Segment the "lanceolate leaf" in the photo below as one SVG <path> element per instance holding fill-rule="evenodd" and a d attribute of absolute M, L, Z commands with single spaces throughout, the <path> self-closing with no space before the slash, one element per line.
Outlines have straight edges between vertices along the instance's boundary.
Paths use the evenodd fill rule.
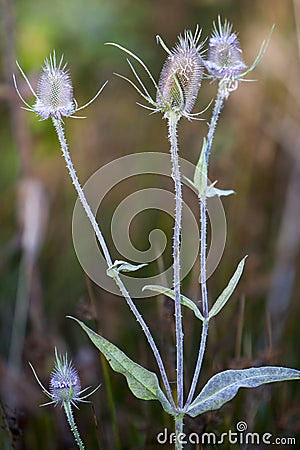
<path fill-rule="evenodd" d="M 236 270 L 234 274 L 230 280 L 227 286 L 217 299 L 216 301 L 209 312 L 209 319 L 210 319 L 217 314 L 218 314 L 227 302 L 232 294 L 242 274 L 245 262 L 245 260 L 247 257 L 246 255 L 240 262 L 238 265 Z"/>
<path fill-rule="evenodd" d="M 195 417 L 205 412 L 218 409 L 233 398 L 241 387 L 252 388 L 268 383 L 282 381 L 300 379 L 300 371 L 298 370 L 283 367 L 273 366 L 267 366 L 238 370 L 229 370 L 221 372 L 211 378 L 204 387 L 200 393 L 187 409 L 187 413 L 192 417 Z"/>
<path fill-rule="evenodd" d="M 143 287 L 143 291 L 148 289 L 157 293 L 166 295 L 167 296 L 173 300 L 175 300 L 175 295 L 173 290 L 169 288 L 163 286 L 157 285 L 147 285 Z M 182 305 L 187 307 L 192 310 L 195 316 L 199 319 L 203 321 L 204 321 L 204 318 L 197 306 L 192 300 L 185 296 L 181 294 L 180 296 L 180 300 Z"/>
<path fill-rule="evenodd" d="M 206 138 L 203 139 L 203 144 L 200 156 L 197 164 L 195 168 L 193 183 L 196 187 L 198 191 L 200 197 L 204 197 L 206 195 L 207 181 L 207 171 L 206 156 L 205 156 L 207 141 L 206 143 Z"/>
<path fill-rule="evenodd" d="M 219 189 L 215 187 L 216 182 L 213 183 L 207 187 L 206 193 L 206 197 L 209 198 L 217 196 L 219 197 L 224 196 L 228 196 L 235 193 L 235 191 L 233 190 L 227 190 Z"/>
<path fill-rule="evenodd" d="M 225 190 L 216 188 L 215 185 L 218 182 L 216 181 L 206 186 L 206 196 L 207 198 L 211 198 L 217 196 L 219 197 L 224 196 L 228 196 L 233 194 L 236 192 L 233 190 Z M 192 188 L 196 190 L 199 195 L 199 186 L 195 185 L 193 180 L 192 182 L 188 177 L 184 176 L 183 177 Z M 198 170 L 196 167 L 195 172 Z M 201 196 L 204 197 L 204 194 Z"/>
<path fill-rule="evenodd" d="M 112 266 L 107 269 L 107 275 L 113 278 L 120 272 L 132 272 L 138 270 L 143 267 L 147 265 L 145 263 L 137 265 L 134 265 L 125 261 L 120 260 L 116 260 Z"/>
<path fill-rule="evenodd" d="M 128 357 L 117 347 L 106 339 L 96 333 L 79 320 L 69 316 L 79 324 L 87 334 L 90 339 L 105 357 L 113 370 L 122 374 L 125 376 L 129 387 L 132 392 L 137 398 L 145 400 L 158 400 L 161 404 L 166 412 L 170 414 L 174 414 L 172 407 L 160 387 L 156 374 L 146 369 L 133 361 Z"/>

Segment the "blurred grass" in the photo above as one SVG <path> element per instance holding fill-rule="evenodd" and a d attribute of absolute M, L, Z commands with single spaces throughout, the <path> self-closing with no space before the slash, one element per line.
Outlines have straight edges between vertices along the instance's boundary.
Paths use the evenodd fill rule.
<path fill-rule="evenodd" d="M 19 0 L 14 3 L 16 57 L 35 85 L 42 62 L 54 48 L 68 60 L 77 100 L 82 105 L 109 78 L 109 84 L 100 97 L 86 112 L 88 118 L 83 121 L 68 120 L 66 126 L 72 155 L 82 183 L 98 168 L 120 156 L 141 151 L 168 151 L 165 124 L 158 115 L 150 116 L 134 103 L 139 100 L 128 84 L 113 76 L 113 72 L 129 74 L 124 55 L 117 50 L 103 45 L 106 41 L 115 41 L 139 53 L 157 78 L 166 54 L 155 44 L 155 35 L 160 34 L 171 48 L 178 33 L 199 23 L 205 36 L 209 34 L 212 21 L 220 14 L 232 21 L 239 34 L 245 60 L 251 63 L 274 22 L 276 26 L 267 55 L 253 75 L 258 82 L 243 83 L 226 104 L 217 132 L 212 155 L 211 178 L 219 180 L 219 185 L 236 191 L 238 195 L 224 200 L 228 227 L 227 243 L 222 261 L 209 283 L 211 301 L 221 292 L 242 256 L 249 253 L 245 273 L 234 298 L 211 326 L 202 382 L 218 370 L 268 363 L 300 368 L 299 347 L 299 244 L 297 231 L 291 250 L 282 236 L 292 237 L 293 229 L 285 231 L 283 218 L 290 224 L 299 223 L 297 197 L 288 209 L 288 194 L 299 179 L 299 60 L 293 2 L 277 0 L 270 2 L 235 0 L 150 1 L 128 0 L 73 2 Z M 12 104 L 8 89 L 5 43 L 8 38 L 5 10 L 10 1 L 2 0 L 1 22 L 0 149 L 1 154 L 0 177 L 0 307 L 1 393 L 3 405 L 16 448 L 35 449 L 69 449 L 75 446 L 60 411 L 37 406 L 44 401 L 27 364 L 29 359 L 47 385 L 55 344 L 62 351 L 67 350 L 80 371 L 83 385 L 95 385 L 103 380 L 100 359 L 83 334 L 64 317 L 71 313 L 98 325 L 105 335 L 135 360 L 157 370 L 140 332 L 122 299 L 116 298 L 94 286 L 96 313 L 91 308 L 86 279 L 74 252 L 71 235 L 71 218 L 76 197 L 68 178 L 50 122 L 39 122 L 28 113 L 21 111 L 25 132 L 18 141 L 12 109 L 20 106 L 19 102 Z M 270 432 L 277 436 L 300 436 L 299 383 L 289 383 L 239 393 L 235 400 L 218 411 L 185 423 L 189 431 L 228 431 L 240 420 L 245 420 L 253 431 Z M 38 178 L 46 192 L 44 207 L 49 212 L 45 232 L 36 260 L 31 295 L 32 306 L 19 371 L 15 374 L 7 364 L 22 249 L 20 242 L 22 229 L 18 216 L 18 199 L 21 180 Z M 155 404 L 137 401 L 130 393 L 124 380 L 118 375 L 110 373 L 122 449 L 156 449 L 155 436 L 166 425 L 173 426 Z M 153 300 L 141 302 L 141 308 L 173 370 L 173 352 L 164 335 L 170 307 Z M 181 156 L 193 162 L 197 160 L 206 123 L 182 123 L 180 127 Z M 104 385 L 93 399 L 99 424 L 103 449 L 115 448 L 106 391 Z M 186 312 L 186 376 L 191 376 L 199 334 L 198 324 Z M 87 448 L 98 448 L 91 407 L 84 405 L 78 414 L 78 425 Z M 170 219 L 150 214 L 134 222 L 135 241 L 140 249 L 148 246 L 148 235 L 143 227 L 155 228 L 160 219 L 163 227 L 170 224 Z M 115 189 L 102 207 L 101 223 L 107 236 L 113 206 L 132 191 L 134 185 L 128 183 L 122 192 Z M 198 295 L 197 275 L 195 270 L 183 283 L 185 293 L 195 299 Z M 203 84 L 198 101 L 199 110 L 209 102 L 215 92 L 215 85 Z M 243 320 L 240 351 L 236 352 L 238 331 Z M 20 88 L 27 98 L 26 86 L 20 80 Z M 240 305 L 245 297 L 244 314 Z M 281 310 L 283 297 L 287 308 Z M 271 304 L 276 297 L 280 303 Z"/>

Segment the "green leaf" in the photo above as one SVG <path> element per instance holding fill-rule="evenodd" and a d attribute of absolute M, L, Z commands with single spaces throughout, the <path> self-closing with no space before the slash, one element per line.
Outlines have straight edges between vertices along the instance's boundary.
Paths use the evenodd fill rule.
<path fill-rule="evenodd" d="M 215 185 L 218 182 L 216 181 L 205 187 L 207 188 L 206 189 L 206 196 L 207 198 L 211 198 L 217 196 L 219 197 L 224 196 L 228 196 L 235 193 L 235 191 L 233 190 L 225 190 L 216 188 Z M 192 188 L 196 190 L 199 195 L 199 187 L 195 185 L 193 181 L 192 181 L 187 177 L 183 175 L 183 177 Z M 203 191 L 202 197 L 204 197 L 204 193 Z"/>
<path fill-rule="evenodd" d="M 238 370 L 228 370 L 218 373 L 209 380 L 200 393 L 187 409 L 187 412 L 191 417 L 195 417 L 205 412 L 215 410 L 220 408 L 237 394 L 238 390 L 243 387 L 252 388 L 265 384 L 273 382 L 300 379 L 300 371 L 298 370 L 283 367 L 273 366 L 267 366 Z"/>
<path fill-rule="evenodd" d="M 225 190 L 216 188 L 215 185 L 217 181 L 215 181 L 215 182 L 208 186 L 206 190 L 206 197 L 209 198 L 216 196 L 220 197 L 223 196 L 228 196 L 235 193 L 235 191 L 233 190 Z"/>
<path fill-rule="evenodd" d="M 225 305 L 229 299 L 233 292 L 242 274 L 245 262 L 245 261 L 247 257 L 246 255 L 240 262 L 238 265 L 236 270 L 234 274 L 230 280 L 227 286 L 217 299 L 216 301 L 209 312 L 209 319 L 210 319 L 214 316 L 220 312 L 220 311 Z"/>
<path fill-rule="evenodd" d="M 131 391 L 137 398 L 145 400 L 158 400 L 161 404 L 164 410 L 169 414 L 175 414 L 174 410 L 161 389 L 156 374 L 146 369 L 133 361 L 123 352 L 116 346 L 92 330 L 79 320 L 73 317 L 67 316 L 77 322 L 87 334 L 90 339 L 105 357 L 113 370 L 124 375 Z"/>
<path fill-rule="evenodd" d="M 200 197 L 204 197 L 206 194 L 207 182 L 208 170 L 206 162 L 206 158 L 205 154 L 206 152 L 206 146 L 207 142 L 205 137 L 203 140 L 203 144 L 201 152 L 200 157 L 196 166 L 194 175 L 193 184 L 196 188 L 198 192 Z"/>
<path fill-rule="evenodd" d="M 190 186 L 195 189 L 196 192 L 198 192 L 198 188 L 195 186 L 194 182 L 184 175 L 183 174 L 183 179 L 185 179 Z"/>
<path fill-rule="evenodd" d="M 138 270 L 143 267 L 147 265 L 146 263 L 137 265 L 134 265 L 125 261 L 120 260 L 116 260 L 113 264 L 113 265 L 108 268 L 106 272 L 109 277 L 113 278 L 120 272 L 132 272 Z"/>
<path fill-rule="evenodd" d="M 182 305 L 187 307 L 191 310 L 192 310 L 195 316 L 202 321 L 204 321 L 205 320 L 199 309 L 193 301 L 187 297 L 181 294 L 180 297 L 180 301 Z M 143 287 L 143 291 L 147 289 L 151 290 L 151 291 L 166 295 L 167 296 L 173 300 L 175 300 L 175 295 L 173 290 L 169 288 L 163 286 L 157 285 L 147 285 Z"/>

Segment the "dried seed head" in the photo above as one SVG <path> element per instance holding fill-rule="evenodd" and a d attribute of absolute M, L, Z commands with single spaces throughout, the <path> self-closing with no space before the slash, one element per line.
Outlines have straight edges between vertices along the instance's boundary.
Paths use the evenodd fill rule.
<path fill-rule="evenodd" d="M 219 79 L 235 80 L 247 67 L 242 58 L 242 51 L 236 33 L 232 33 L 232 25 L 225 19 L 223 26 L 219 15 L 218 22 L 218 28 L 214 22 L 214 29 L 211 37 L 209 41 L 208 55 L 208 59 L 205 64 L 208 70 L 213 77 Z"/>
<path fill-rule="evenodd" d="M 170 53 L 162 69 L 159 80 L 156 101 L 158 108 L 166 112 L 172 111 L 182 116 L 188 117 L 195 103 L 201 83 L 203 72 L 203 62 L 201 54 L 203 43 L 199 43 L 201 32 L 197 26 L 194 36 L 191 31 L 185 31 L 183 36 L 179 35 L 179 41 Z"/>
<path fill-rule="evenodd" d="M 80 400 L 81 386 L 80 380 L 77 372 L 72 363 L 68 361 L 67 355 L 63 356 L 58 356 L 56 351 L 56 363 L 51 375 L 49 389 L 53 402 L 58 403 L 70 402 L 73 404 Z"/>
<path fill-rule="evenodd" d="M 46 119 L 52 117 L 59 119 L 63 116 L 70 116 L 75 112 L 76 108 L 73 98 L 73 88 L 69 74 L 66 70 L 66 64 L 63 65 L 63 57 L 57 66 L 55 53 L 54 53 L 50 58 L 45 60 L 45 64 L 38 83 L 36 103 L 34 104 L 33 109 L 42 119 Z"/>

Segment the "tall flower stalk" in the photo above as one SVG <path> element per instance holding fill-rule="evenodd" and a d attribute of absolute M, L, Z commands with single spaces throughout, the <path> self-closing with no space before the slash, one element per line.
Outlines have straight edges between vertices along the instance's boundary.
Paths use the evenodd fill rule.
<path fill-rule="evenodd" d="M 186 405 L 189 406 L 193 399 L 197 385 L 203 361 L 208 334 L 209 314 L 207 283 L 206 254 L 207 244 L 207 189 L 209 160 L 213 141 L 219 117 L 225 102 L 231 93 L 238 88 L 238 82 L 248 73 L 253 70 L 260 60 L 265 49 L 263 45 L 257 59 L 246 73 L 245 71 L 247 67 L 242 58 L 242 51 L 236 33 L 232 31 L 232 26 L 226 19 L 222 25 L 220 15 L 218 18 L 218 25 L 214 22 L 212 35 L 209 40 L 208 51 L 208 58 L 205 62 L 205 66 L 208 72 L 208 77 L 214 80 L 218 80 L 218 89 L 211 119 L 209 123 L 207 136 L 202 151 L 205 153 L 199 157 L 203 159 L 202 169 L 204 173 L 201 174 L 202 180 L 201 182 L 202 188 L 198 193 L 200 209 L 200 280 L 203 318 L 204 318 L 197 361 Z"/>
<path fill-rule="evenodd" d="M 184 358 L 183 351 L 183 337 L 182 314 L 180 298 L 181 270 L 180 272 L 180 250 L 182 215 L 182 189 L 181 176 L 179 164 L 178 153 L 177 131 L 178 115 L 169 113 L 168 121 L 170 147 L 172 166 L 172 177 L 174 182 L 175 196 L 175 214 L 174 223 L 173 246 L 173 281 L 175 300 L 175 321 L 176 343 L 177 356 L 176 359 L 177 385 L 177 402 L 180 409 L 183 407 L 183 363 Z"/>
<path fill-rule="evenodd" d="M 180 254 L 182 219 L 182 183 L 179 162 L 177 129 L 180 118 L 185 117 L 189 119 L 196 118 L 198 114 L 192 114 L 191 111 L 194 106 L 201 84 L 203 72 L 202 48 L 204 43 L 200 41 L 201 31 L 197 25 L 194 35 L 189 31 L 185 31 L 184 36 L 180 35 L 174 48 L 170 51 L 159 35 L 157 40 L 167 52 L 168 56 L 161 71 L 158 84 L 142 60 L 125 48 L 117 44 L 109 43 L 123 50 L 139 62 L 146 71 L 156 90 L 156 100 L 152 98 L 131 63 L 128 61 L 138 83 L 136 86 L 129 78 L 119 75 L 130 83 L 151 106 L 140 105 L 154 112 L 161 112 L 168 123 L 168 137 L 169 141 L 172 167 L 172 178 L 174 182 L 175 202 L 175 209 L 173 243 L 173 283 L 175 310 L 176 365 L 177 401 L 178 414 L 180 418 L 184 403 L 184 339 L 181 304 L 181 269 Z M 176 422 L 178 430 L 183 427 Z"/>
<path fill-rule="evenodd" d="M 175 300 L 175 324 L 176 346 L 177 400 L 178 409 L 181 411 L 184 403 L 184 343 L 180 292 L 181 278 L 181 260 L 180 255 L 182 220 L 182 186 L 178 150 L 177 126 L 181 117 L 188 117 L 195 103 L 201 83 L 203 71 L 203 67 L 202 58 L 200 53 L 202 45 L 199 41 L 202 32 L 197 27 L 194 36 L 190 31 L 186 31 L 184 36 L 180 36 L 178 44 L 170 51 L 159 37 L 159 39 L 163 46 L 169 54 L 165 62 L 160 75 L 156 97 L 157 105 L 163 108 L 164 112 L 164 116 L 168 122 L 168 136 L 170 144 L 170 148 L 172 167 L 172 177 L 174 182 L 175 200 L 175 211 L 173 241 L 173 285 Z"/>

